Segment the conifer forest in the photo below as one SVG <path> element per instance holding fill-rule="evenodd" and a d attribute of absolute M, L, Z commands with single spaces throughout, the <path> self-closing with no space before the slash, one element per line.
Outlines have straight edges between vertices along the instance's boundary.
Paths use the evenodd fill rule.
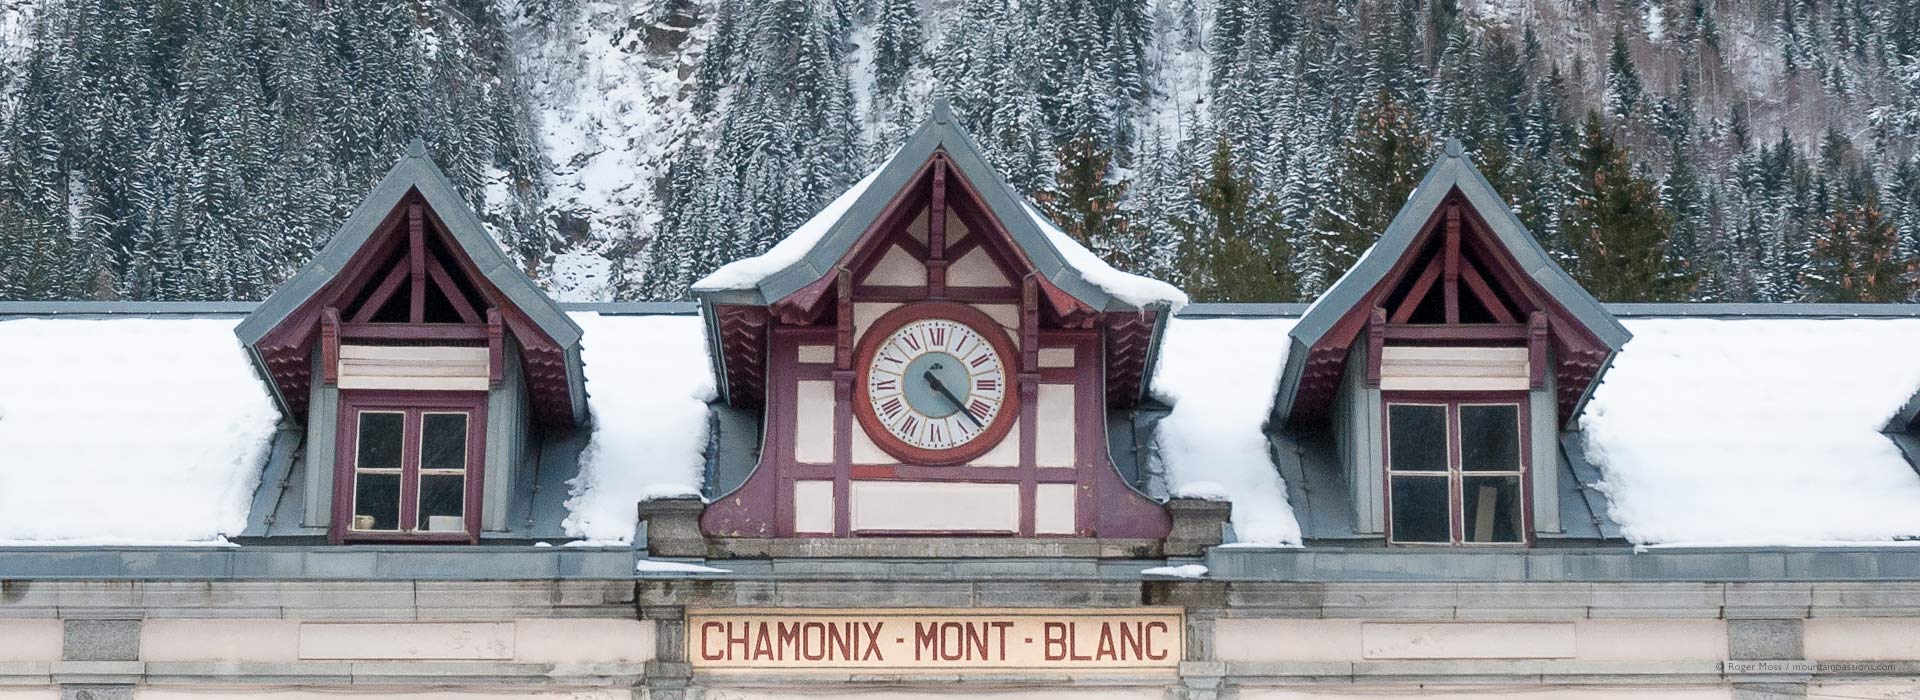
<path fill-rule="evenodd" d="M 0 299 L 258 300 L 304 265 L 415 136 L 458 185 L 512 259 L 563 300 L 674 300 L 719 264 L 762 252 L 879 164 L 942 95 L 1008 182 L 1113 265 L 1174 282 L 1202 301 L 1309 300 L 1339 277 L 1381 233 L 1447 139 L 1457 139 L 1558 262 L 1603 301 L 1920 302 L 1920 0 L 0 0 Z"/>

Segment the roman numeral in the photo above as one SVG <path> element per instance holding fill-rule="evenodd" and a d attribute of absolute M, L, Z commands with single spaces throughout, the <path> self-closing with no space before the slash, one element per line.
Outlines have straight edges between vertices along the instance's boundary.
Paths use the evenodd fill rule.
<path fill-rule="evenodd" d="M 917 433 L 918 421 L 916 417 L 910 415 L 905 417 L 900 426 L 901 432 L 911 434 Z"/>
<path fill-rule="evenodd" d="M 984 379 L 976 379 L 975 391 L 997 391 L 999 388 L 999 380 L 996 378 L 986 378 Z"/>
<path fill-rule="evenodd" d="M 872 382 L 872 390 L 877 391 L 893 391 L 897 390 L 897 379 L 877 379 Z"/>
<path fill-rule="evenodd" d="M 991 405 L 977 398 L 970 400 L 969 412 L 977 418 L 984 418 L 989 415 L 992 409 Z"/>
<path fill-rule="evenodd" d="M 917 351 L 920 349 L 920 344 L 917 338 L 911 334 L 901 336 L 902 342 L 905 343 L 910 350 Z"/>
<path fill-rule="evenodd" d="M 935 327 L 928 330 L 930 344 L 937 347 L 944 347 L 946 343 L 948 332 L 946 328 Z"/>
<path fill-rule="evenodd" d="M 881 409 L 883 416 L 890 418 L 897 414 L 902 410 L 904 406 L 900 398 L 896 397 L 890 398 L 882 404 Z"/>
<path fill-rule="evenodd" d="M 969 361 L 969 365 L 976 368 L 983 366 L 987 362 L 993 359 L 993 355 L 987 353 L 983 353 Z"/>
<path fill-rule="evenodd" d="M 928 426 L 930 433 L 930 441 L 937 443 L 943 441 L 941 424 L 936 422 L 930 422 Z"/>

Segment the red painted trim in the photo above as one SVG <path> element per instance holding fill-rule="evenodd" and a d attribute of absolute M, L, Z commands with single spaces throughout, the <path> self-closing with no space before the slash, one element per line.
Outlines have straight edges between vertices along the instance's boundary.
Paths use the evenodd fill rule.
<path fill-rule="evenodd" d="M 1507 310 L 1506 305 L 1491 288 L 1479 272 L 1476 266 L 1470 261 L 1463 265 L 1462 278 L 1470 290 L 1495 319 L 1497 323 L 1510 324 L 1518 322 L 1515 316 Z"/>
<path fill-rule="evenodd" d="M 409 205 L 408 219 L 409 261 L 411 288 L 409 320 L 414 323 L 424 323 L 426 287 L 426 259 L 428 255 L 426 248 L 424 227 L 422 220 L 422 205 L 417 199 Z"/>
<path fill-rule="evenodd" d="M 853 412 L 873 442 L 883 450 L 911 464 L 956 464 L 968 461 L 985 453 L 1002 440 L 1021 411 L 1021 401 L 1010 393 L 992 423 L 966 445 L 942 450 L 931 450 L 910 445 L 894 437 L 877 416 L 868 393 L 869 374 L 866 370 L 881 344 L 898 329 L 911 322 L 934 318 L 952 320 L 969 326 L 992 344 L 1004 364 L 1015 355 L 1013 345 L 996 321 L 982 312 L 968 305 L 941 301 L 928 301 L 896 307 L 877 319 L 865 330 L 855 354 L 858 379 L 852 393 Z M 1010 365 L 1008 375 L 1016 375 Z"/>
<path fill-rule="evenodd" d="M 504 339 L 504 328 L 501 314 L 497 308 L 487 309 L 488 362 L 490 386 L 498 388 L 503 381 L 505 344 Z"/>
<path fill-rule="evenodd" d="M 370 321 L 385 304 L 389 302 L 400 286 L 407 278 L 405 266 L 395 265 L 372 294 L 360 307 L 350 320 L 355 323 L 365 323 Z"/>
<path fill-rule="evenodd" d="M 487 420 L 486 392 L 347 390 L 341 392 L 335 437 L 334 492 L 329 536 L 330 542 L 453 542 L 478 543 L 484 499 L 485 459 Z M 418 523 L 419 449 L 422 414 L 454 409 L 468 413 L 467 452 L 463 510 L 466 532 L 457 534 L 416 532 L 407 525 Z M 403 412 L 403 447 L 399 523 L 403 529 L 398 532 L 358 532 L 350 530 L 354 493 L 354 462 L 357 456 L 358 411 L 383 411 Z"/>
<path fill-rule="evenodd" d="M 482 319 L 471 302 L 460 291 L 438 258 L 427 257 L 426 270 L 430 279 L 448 301 L 464 323 L 482 323 Z"/>
<path fill-rule="evenodd" d="M 1531 389 L 1544 389 L 1548 359 L 1547 346 L 1549 339 L 1549 330 L 1546 313 L 1536 310 L 1530 315 L 1528 324 L 1529 332 L 1528 342 L 1529 354 L 1529 385 Z"/>
<path fill-rule="evenodd" d="M 1429 262 L 1394 312 L 1389 321 L 1397 325 L 1406 323 L 1439 278 L 1442 266 L 1440 260 L 1436 259 Z"/>
<path fill-rule="evenodd" d="M 1523 325 L 1489 324 L 1413 324 L 1409 325 L 1388 325 L 1385 329 L 1385 339 L 1400 341 L 1476 342 L 1517 342 L 1527 340 L 1527 327 Z"/>
<path fill-rule="evenodd" d="M 1460 270 L 1460 207 L 1457 200 L 1446 206 L 1446 218 L 1444 244 L 1444 273 L 1445 282 L 1443 286 L 1445 322 L 1449 324 L 1460 324 L 1460 306 L 1458 297 Z"/>
<path fill-rule="evenodd" d="M 875 286 L 860 285 L 855 287 L 855 296 L 864 301 L 897 302 L 905 303 L 936 299 L 963 303 L 998 304 L 1020 302 L 1021 294 L 1015 287 L 946 287 L 943 295 L 935 296 L 931 287 Z"/>
<path fill-rule="evenodd" d="M 424 340 L 484 342 L 488 338 L 486 326 L 482 325 L 444 324 L 366 323 L 348 323 L 340 325 L 341 337 L 348 340 Z"/>
<path fill-rule="evenodd" d="M 935 154 L 931 188 L 931 199 L 929 207 L 927 267 L 928 292 L 931 298 L 944 298 L 946 294 L 946 275 L 948 262 L 945 231 L 948 162 L 943 154 Z"/>
<path fill-rule="evenodd" d="M 1384 309 L 1377 306 L 1371 310 L 1369 328 L 1366 373 L 1366 382 L 1368 387 L 1377 388 L 1381 385 L 1382 376 L 1383 353 L 1389 326 Z"/>
<path fill-rule="evenodd" d="M 337 384 L 340 354 L 341 325 L 338 309 L 333 307 L 327 307 L 322 310 L 321 335 L 323 378 L 327 385 Z"/>

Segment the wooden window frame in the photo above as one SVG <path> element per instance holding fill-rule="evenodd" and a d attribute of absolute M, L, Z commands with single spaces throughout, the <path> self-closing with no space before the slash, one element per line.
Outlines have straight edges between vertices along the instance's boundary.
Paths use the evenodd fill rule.
<path fill-rule="evenodd" d="M 481 525 L 486 441 L 487 392 L 453 391 L 342 390 L 337 423 L 332 514 L 329 537 L 334 544 L 353 542 L 436 542 L 478 544 Z M 463 413 L 468 415 L 462 532 L 427 532 L 405 527 L 418 521 L 421 475 L 420 457 L 425 414 Z M 364 413 L 403 413 L 400 510 L 397 517 L 402 529 L 394 531 L 361 531 L 352 529 L 359 432 L 359 414 Z"/>
<path fill-rule="evenodd" d="M 1523 548 L 1535 545 L 1530 437 L 1529 393 L 1524 391 L 1382 391 L 1380 410 L 1383 502 L 1385 506 L 1384 529 L 1387 545 L 1397 547 L 1468 547 Z M 1401 542 L 1394 539 L 1393 527 L 1394 513 L 1392 481 L 1396 473 L 1392 467 L 1391 408 L 1400 405 L 1444 406 L 1446 410 L 1447 444 L 1447 467 L 1444 477 L 1447 481 L 1449 537 L 1447 542 Z M 1521 510 L 1521 539 L 1513 542 L 1465 542 L 1464 480 L 1467 476 L 1484 477 L 1519 477 L 1518 504 Z M 1463 468 L 1463 448 L 1460 438 L 1461 408 L 1470 406 L 1511 406 L 1515 407 L 1518 471 L 1468 471 Z M 1434 479 L 1433 472 L 1400 472 Z"/>

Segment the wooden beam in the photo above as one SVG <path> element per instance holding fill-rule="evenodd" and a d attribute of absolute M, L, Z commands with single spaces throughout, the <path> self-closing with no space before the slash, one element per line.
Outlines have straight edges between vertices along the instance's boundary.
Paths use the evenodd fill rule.
<path fill-rule="evenodd" d="M 426 254 L 424 238 L 424 226 L 421 213 L 422 205 L 417 200 L 409 206 L 408 218 L 409 234 L 409 260 L 411 287 L 410 321 L 416 323 L 424 322 L 426 282 Z"/>
<path fill-rule="evenodd" d="M 325 307 L 322 311 L 320 334 L 320 340 L 322 351 L 323 377 L 324 382 L 329 385 L 337 384 L 340 349 L 341 323 L 338 309 L 334 307 Z"/>
<path fill-rule="evenodd" d="M 836 369 L 844 371 L 852 370 L 853 362 L 854 325 L 853 312 L 853 277 L 850 271 L 843 267 L 838 269 L 835 283 L 836 299 Z"/>
<path fill-rule="evenodd" d="M 1441 273 L 1441 264 L 1439 260 L 1432 260 L 1416 280 L 1406 296 L 1391 316 L 1390 322 L 1396 324 L 1406 323 L 1411 316 L 1418 308 L 1419 304 L 1430 291 Z"/>
<path fill-rule="evenodd" d="M 1038 272 L 1031 272 L 1022 278 L 1022 301 L 1020 311 L 1020 353 L 1021 357 L 1020 370 L 1022 374 L 1038 372 L 1038 321 L 1040 289 L 1036 278 Z"/>
<path fill-rule="evenodd" d="M 1457 203 L 1449 204 L 1447 212 L 1444 236 L 1444 280 L 1443 291 L 1446 323 L 1453 324 L 1460 322 L 1460 314 L 1458 293 L 1460 272 L 1460 222 L 1459 207 Z"/>
<path fill-rule="evenodd" d="M 927 280 L 930 298 L 942 298 L 945 294 L 947 265 L 945 223 L 947 216 L 946 191 L 947 173 L 947 162 L 943 156 L 936 156 L 933 170 L 932 187 L 928 212 Z"/>
<path fill-rule="evenodd" d="M 1519 342 L 1528 339 L 1528 326 L 1517 324 L 1410 324 L 1406 325 L 1389 325 L 1386 330 L 1386 339 L 1393 340 L 1453 342 Z"/>
<path fill-rule="evenodd" d="M 427 262 L 427 272 L 436 286 L 449 301 L 464 323 L 479 323 L 483 321 L 471 303 L 467 300 L 454 283 L 445 268 L 438 259 L 429 258 Z"/>
<path fill-rule="evenodd" d="M 454 324 L 363 323 L 345 323 L 340 326 L 341 338 L 347 340 L 420 340 L 481 342 L 487 340 L 487 330 L 484 325 Z"/>
<path fill-rule="evenodd" d="M 1505 305 L 1472 263 L 1468 262 L 1462 265 L 1462 279 L 1480 302 L 1499 323 L 1508 324 L 1518 323 L 1517 317 L 1507 309 Z"/>
<path fill-rule="evenodd" d="M 407 279 L 406 267 L 396 264 L 351 319 L 351 323 L 367 323 L 389 302 L 401 283 Z"/>

